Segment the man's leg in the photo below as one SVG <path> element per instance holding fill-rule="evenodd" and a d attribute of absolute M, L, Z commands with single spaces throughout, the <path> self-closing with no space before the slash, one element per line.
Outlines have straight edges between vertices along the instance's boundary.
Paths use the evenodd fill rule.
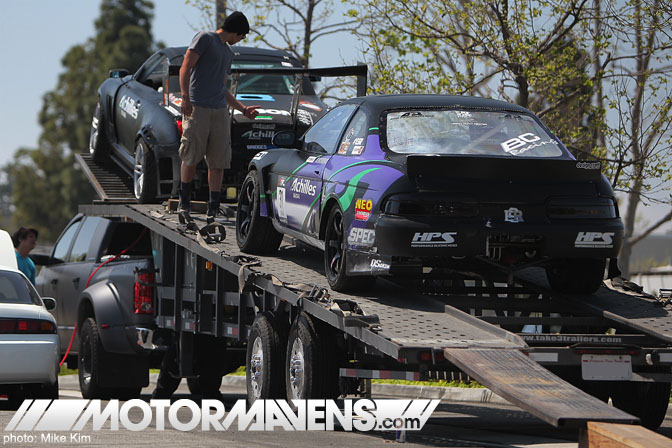
<path fill-rule="evenodd" d="M 207 217 L 208 222 L 214 221 L 214 219 L 217 215 L 219 209 L 220 201 L 221 188 L 223 176 L 223 169 L 212 168 L 208 172 L 208 180 L 210 193 L 209 194 Z"/>
<path fill-rule="evenodd" d="M 193 186 L 193 179 L 195 175 L 196 167 L 188 165 L 182 162 L 181 167 L 181 184 L 179 194 L 178 217 L 180 224 L 193 227 L 195 225 L 190 215 L 190 204 Z"/>

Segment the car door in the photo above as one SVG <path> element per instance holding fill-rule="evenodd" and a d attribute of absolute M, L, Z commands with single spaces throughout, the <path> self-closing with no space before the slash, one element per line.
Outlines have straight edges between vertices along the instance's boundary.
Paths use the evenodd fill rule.
<path fill-rule="evenodd" d="M 61 235 L 58 240 L 52 251 L 50 265 L 42 267 L 36 281 L 37 288 L 41 296 L 53 297 L 57 303 L 55 314 L 59 331 L 61 347 L 67 348 L 75 323 L 74 319 L 69 320 L 65 311 L 65 301 L 64 294 L 68 289 L 66 284 L 67 278 L 71 277 L 70 266 L 66 262 L 70 254 L 70 250 L 84 218 L 80 217 L 71 222 Z"/>
<path fill-rule="evenodd" d="M 162 84 L 162 80 L 168 69 L 168 58 L 162 54 L 156 54 L 147 60 L 130 81 L 126 83 L 120 88 L 116 98 L 115 113 L 117 128 L 117 136 L 118 140 L 126 150 L 131 157 L 134 153 L 137 135 L 144 121 L 144 117 L 148 115 L 153 108 L 158 107 L 162 100 L 162 96 L 157 90 Z"/>
<path fill-rule="evenodd" d="M 356 109 L 356 105 L 349 104 L 335 108 L 309 130 L 304 136 L 302 148 L 297 150 L 291 150 L 275 164 L 271 180 L 272 184 L 277 186 L 276 194 L 274 198 L 274 207 L 277 219 L 281 224 L 289 229 L 300 232 L 311 237 L 317 238 L 319 231 L 317 224 L 321 201 L 324 168 L 329 159 L 336 150 L 345 125 Z"/>

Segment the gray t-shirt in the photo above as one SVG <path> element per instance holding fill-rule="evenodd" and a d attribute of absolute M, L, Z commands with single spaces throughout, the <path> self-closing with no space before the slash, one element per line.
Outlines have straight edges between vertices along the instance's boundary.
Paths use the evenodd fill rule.
<path fill-rule="evenodd" d="M 230 73 L 233 52 L 228 44 L 222 42 L 216 32 L 210 31 L 205 31 L 197 34 L 193 39 L 189 48 L 199 54 L 199 59 L 190 73 L 189 93 L 192 104 L 199 107 L 216 108 L 226 108 L 226 75 Z"/>

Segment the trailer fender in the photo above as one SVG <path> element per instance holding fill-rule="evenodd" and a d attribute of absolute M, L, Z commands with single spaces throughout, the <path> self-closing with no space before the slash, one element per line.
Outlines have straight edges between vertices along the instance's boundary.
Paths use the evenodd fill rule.
<path fill-rule="evenodd" d="M 100 329 L 100 338 L 106 352 L 124 354 L 137 354 L 127 336 L 124 315 L 120 295 L 115 285 L 109 282 L 99 282 L 84 290 L 81 294 L 78 309 L 77 324 L 79 328 L 87 317 L 94 317 Z"/>

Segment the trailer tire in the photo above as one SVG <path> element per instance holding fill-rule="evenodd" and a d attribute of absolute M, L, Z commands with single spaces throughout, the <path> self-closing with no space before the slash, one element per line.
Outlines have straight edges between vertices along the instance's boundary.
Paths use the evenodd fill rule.
<path fill-rule="evenodd" d="M 105 355 L 104 349 L 101 342 L 97 323 L 94 318 L 89 317 L 84 320 L 79 331 L 80 343 L 80 348 L 78 358 L 78 376 L 81 394 L 84 399 L 105 399 L 109 397 L 112 391 L 107 388 L 99 386 L 99 378 L 101 374 L 102 363 L 102 359 Z"/>
<path fill-rule="evenodd" d="M 271 253 L 277 250 L 281 243 L 283 235 L 274 228 L 270 217 L 260 216 L 260 199 L 259 195 L 260 189 L 259 185 L 258 172 L 252 169 L 248 174 L 243 182 L 240 192 L 236 214 L 236 238 L 239 248 L 244 252 L 254 254 L 258 254 Z"/>
<path fill-rule="evenodd" d="M 283 398 L 285 394 L 284 389 L 285 382 L 283 364 L 286 340 L 282 331 L 282 325 L 280 321 L 273 313 L 266 312 L 257 315 L 254 321 L 248 338 L 246 364 L 247 401 L 249 405 L 260 399 L 272 399 Z"/>
<path fill-rule="evenodd" d="M 110 144 L 107 138 L 105 126 L 105 120 L 103 110 L 103 106 L 99 98 L 95 111 L 90 132 L 89 151 L 94 161 L 99 162 L 104 161 L 109 156 L 110 150 Z"/>
<path fill-rule="evenodd" d="M 655 431 L 659 428 L 665 417 L 669 402 L 671 387 L 671 382 L 628 382 L 613 385 L 611 396 L 613 405 L 622 410 L 639 418 L 642 426 Z"/>
<path fill-rule="evenodd" d="M 286 362 L 286 381 L 287 401 L 305 399 L 335 399 L 340 395 L 339 376 L 337 362 L 339 358 L 334 348 L 328 346 L 325 330 L 318 331 L 319 325 L 307 314 L 302 312 L 295 321 L 290 330 L 288 340 Z"/>
<path fill-rule="evenodd" d="M 331 288 L 336 291 L 343 292 L 358 289 L 363 289 L 372 284 L 374 279 L 370 276 L 347 276 L 347 242 L 346 229 L 344 221 L 344 216 L 339 207 L 335 206 L 330 211 L 325 232 L 324 249 L 324 262 L 325 274 Z"/>
<path fill-rule="evenodd" d="M 551 266 L 546 268 L 546 273 L 549 284 L 554 290 L 565 293 L 576 294 L 592 294 L 601 286 L 604 277 L 605 265 L 605 259 L 563 259 L 552 262 Z"/>

